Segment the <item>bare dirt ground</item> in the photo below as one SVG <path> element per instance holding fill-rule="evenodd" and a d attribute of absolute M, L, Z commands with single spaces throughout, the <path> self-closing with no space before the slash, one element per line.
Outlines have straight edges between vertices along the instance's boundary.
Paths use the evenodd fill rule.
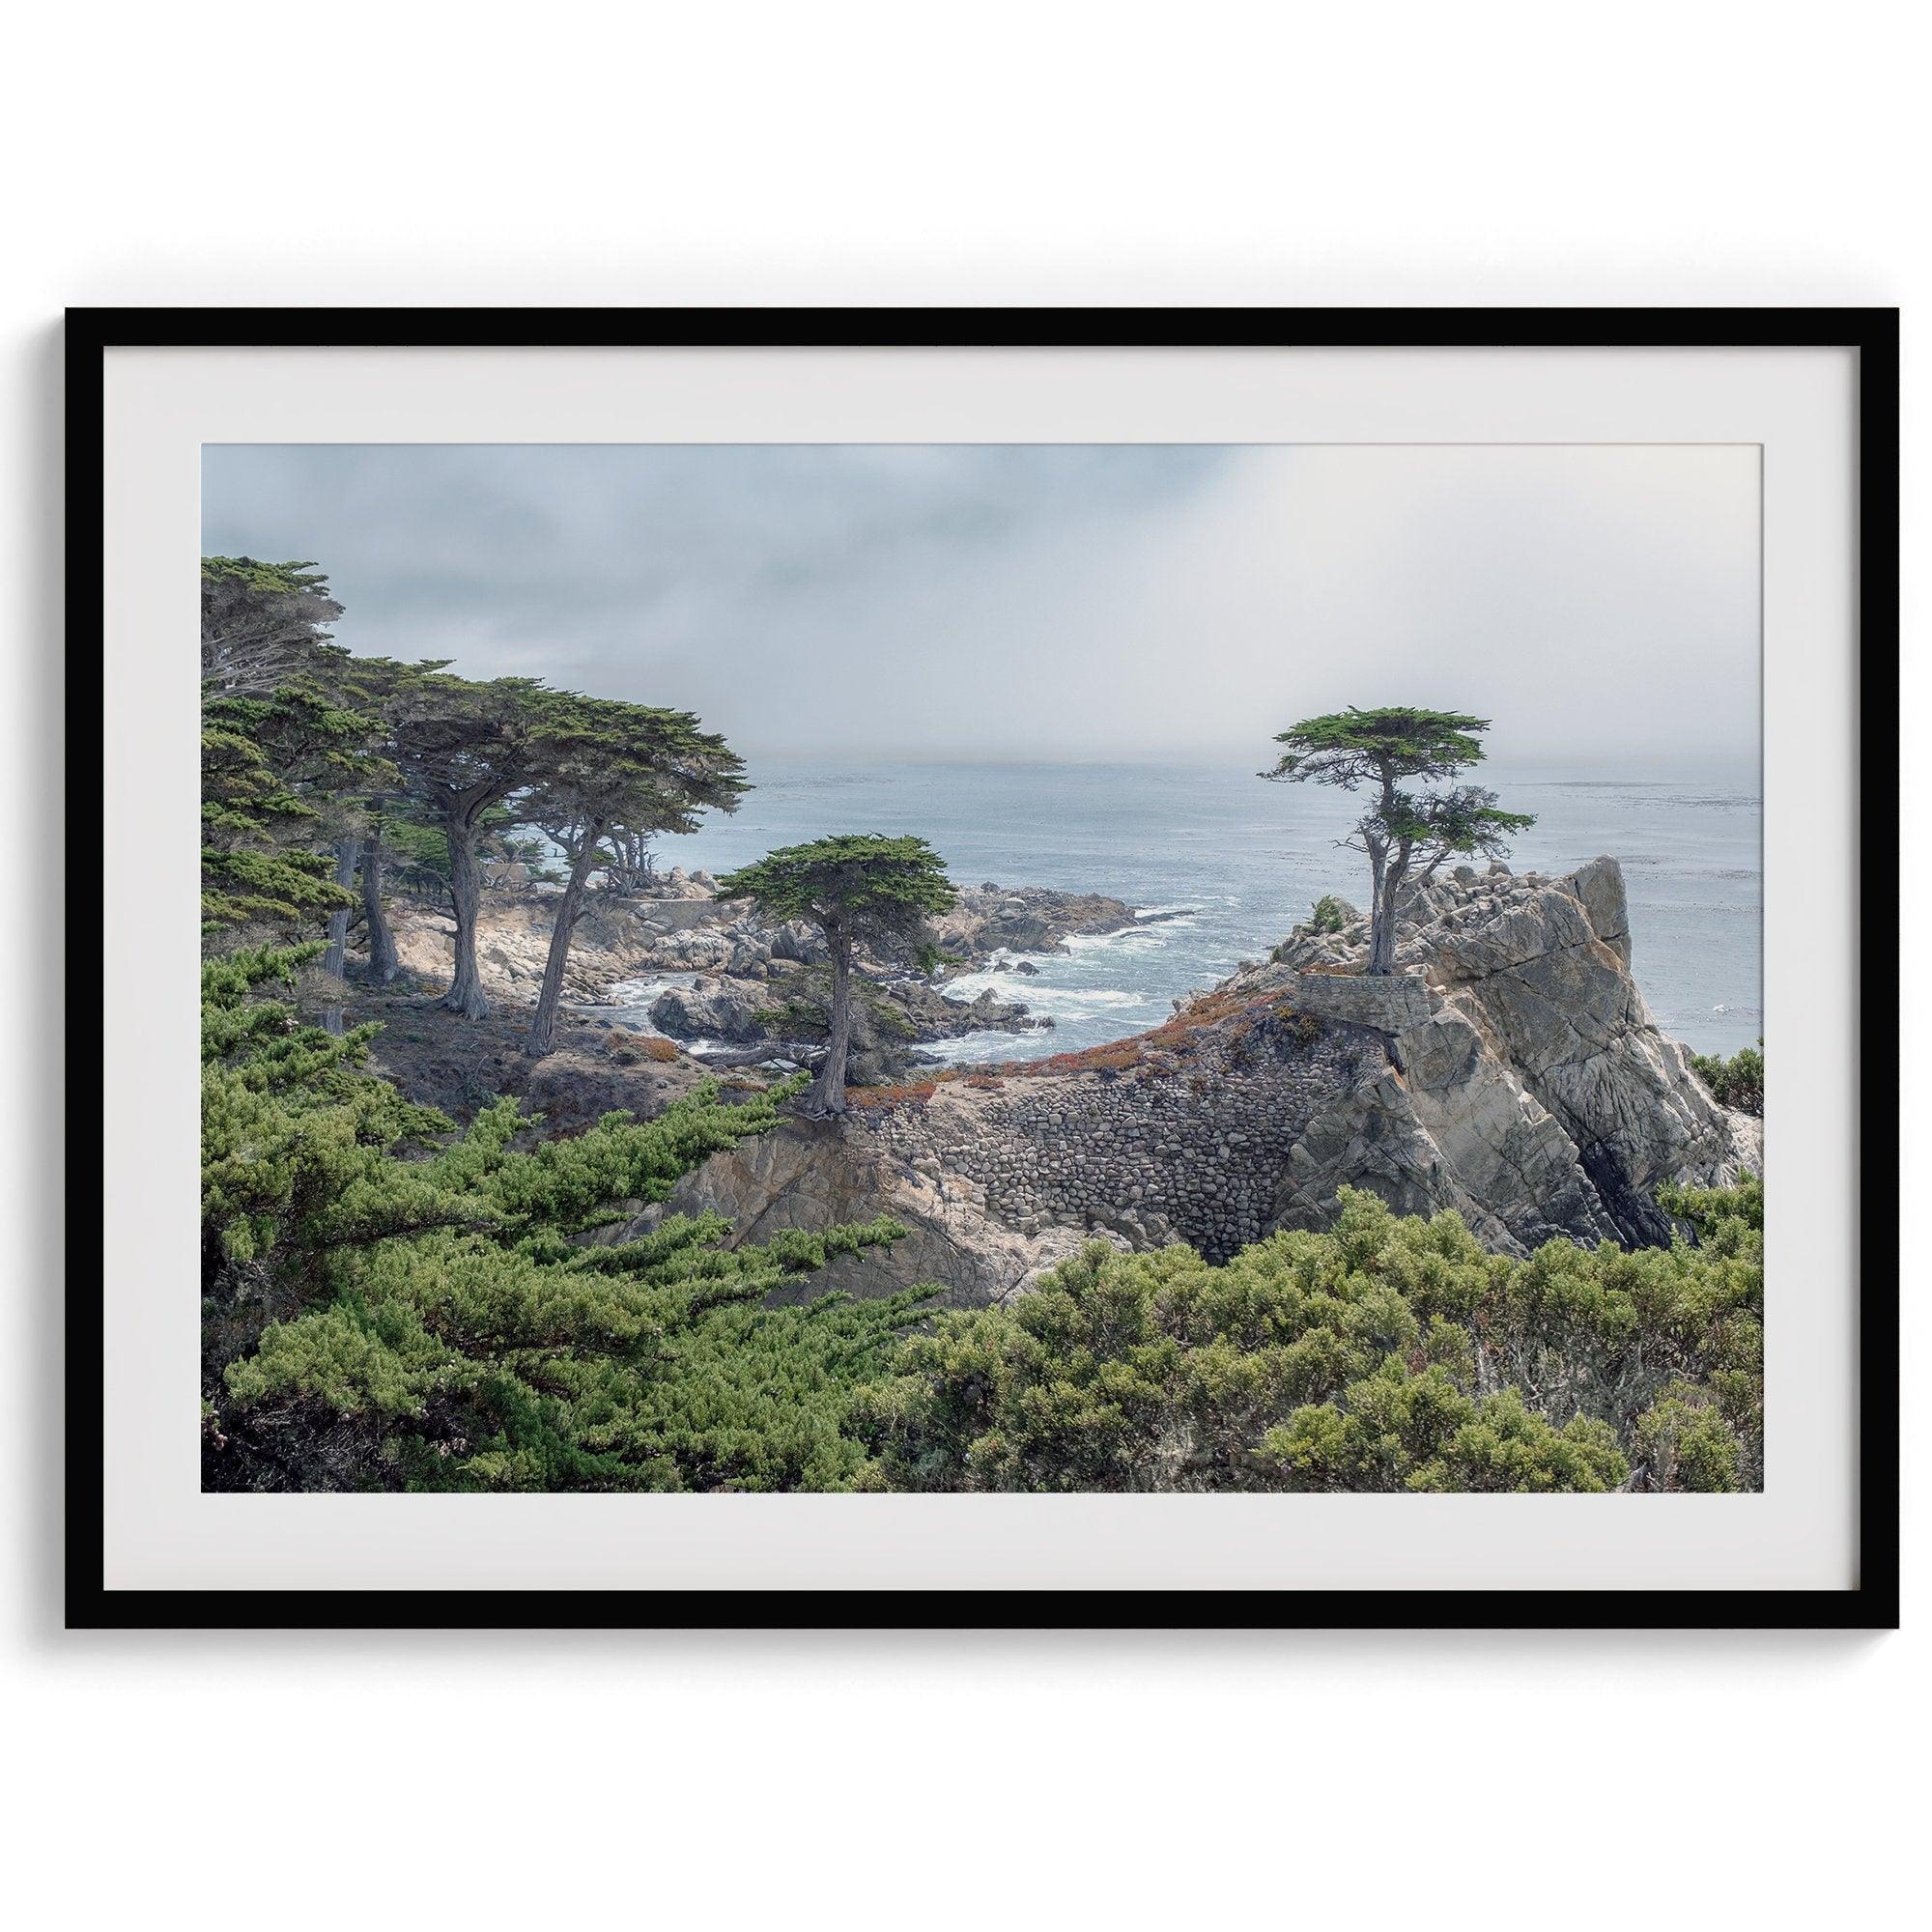
<path fill-rule="evenodd" d="M 712 1071 L 669 1042 L 646 1040 L 625 1029 L 565 1013 L 558 1015 L 553 1053 L 535 1062 L 523 1049 L 531 1010 L 526 1004 L 497 1000 L 486 1019 L 471 1022 L 438 1006 L 441 983 L 411 978 L 383 988 L 352 982 L 344 1018 L 351 1026 L 376 1021 L 384 1028 L 371 1046 L 371 1065 L 415 1102 L 437 1107 L 464 1123 L 497 1095 L 510 1094 L 543 1116 L 545 1134 L 579 1132 L 608 1112 L 621 1110 L 648 1119 L 708 1078 L 720 1079 L 729 1098 L 732 1087 L 754 1091 L 764 1084 L 758 1074 Z"/>

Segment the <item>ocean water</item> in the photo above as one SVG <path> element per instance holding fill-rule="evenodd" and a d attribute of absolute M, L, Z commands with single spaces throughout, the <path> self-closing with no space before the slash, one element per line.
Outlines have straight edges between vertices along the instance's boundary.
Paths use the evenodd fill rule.
<path fill-rule="evenodd" d="M 1360 809 L 1348 795 L 1314 785 L 1271 784 L 1233 767 L 1068 764 L 845 765 L 765 761 L 752 766 L 755 787 L 734 816 L 713 815 L 695 835 L 664 840 L 659 864 L 722 871 L 779 846 L 837 832 L 918 833 L 941 852 L 956 883 L 1041 886 L 1109 895 L 1173 916 L 1127 932 L 1071 941 L 1067 953 L 1031 955 L 1037 977 L 1012 973 L 1009 963 L 952 980 L 948 989 L 968 999 L 985 988 L 1055 1019 L 1050 1032 L 977 1035 L 925 1049 L 950 1060 L 1028 1059 L 1095 1045 L 1161 1023 L 1177 998 L 1224 979 L 1241 960 L 1263 957 L 1326 892 L 1365 904 L 1366 861 L 1335 843 Z M 1512 772 L 1488 765 L 1480 776 L 1511 809 L 1537 813 L 1537 826 L 1515 840 L 1508 863 L 1517 870 L 1563 871 L 1603 853 L 1622 861 L 1631 904 L 1634 973 L 1663 1030 L 1700 1051 L 1728 1053 L 1761 1037 L 1760 804 L 1753 776 L 1638 779 L 1593 772 Z"/>

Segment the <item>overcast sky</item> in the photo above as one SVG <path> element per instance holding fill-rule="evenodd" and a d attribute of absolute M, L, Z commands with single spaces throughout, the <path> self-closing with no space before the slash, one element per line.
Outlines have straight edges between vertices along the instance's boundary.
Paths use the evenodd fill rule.
<path fill-rule="evenodd" d="M 203 551 L 318 562 L 346 609 L 338 640 L 369 654 L 449 658 L 469 676 L 524 673 L 592 693 L 693 709 L 745 753 L 925 758 L 1263 756 L 1270 734 L 1302 716 L 1346 705 L 1420 704 L 1491 716 L 1497 761 L 1686 765 L 1755 755 L 1759 646 L 1757 450 L 1740 447 L 648 446 L 210 445 L 204 457 Z"/>

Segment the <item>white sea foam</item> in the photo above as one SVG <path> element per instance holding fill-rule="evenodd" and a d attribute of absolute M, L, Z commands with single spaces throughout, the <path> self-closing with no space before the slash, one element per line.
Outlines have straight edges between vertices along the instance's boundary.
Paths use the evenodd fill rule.
<path fill-rule="evenodd" d="M 1050 1033 L 1016 1035 L 998 1030 L 985 1030 L 951 1038 L 924 1043 L 917 1049 L 922 1059 L 947 1065 L 965 1065 L 1046 1058 L 1062 1050 Z"/>
<path fill-rule="evenodd" d="M 1154 952 L 1171 943 L 1171 936 L 1199 926 L 1200 920 L 1186 913 L 1147 924 L 1099 934 L 1069 934 L 1065 942 L 1069 953 L 1112 952 L 1142 953 Z"/>
<path fill-rule="evenodd" d="M 1141 1008 L 1150 1005 L 1148 994 L 1128 988 L 1055 985 L 1044 976 L 1024 976 L 983 971 L 949 982 L 945 990 L 948 997 L 969 1003 L 984 991 L 1000 1001 L 1024 1003 L 1033 1013 L 1062 1019 L 1084 1019 L 1106 1010 Z"/>
<path fill-rule="evenodd" d="M 585 1013 L 607 1015 L 635 1030 L 650 1036 L 665 1037 L 649 1016 L 649 1008 L 662 993 L 670 989 L 687 990 L 698 984 L 699 975 L 685 973 L 645 977 L 612 983 L 606 1000 L 594 1004 L 575 1006 L 574 1010 Z M 716 1047 L 722 1042 L 691 1042 L 694 1051 L 705 1046 Z"/>

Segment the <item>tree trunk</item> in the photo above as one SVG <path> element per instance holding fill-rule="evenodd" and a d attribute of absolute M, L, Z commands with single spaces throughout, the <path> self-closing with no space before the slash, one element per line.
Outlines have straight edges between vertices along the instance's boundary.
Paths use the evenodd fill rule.
<path fill-rule="evenodd" d="M 476 1021 L 488 1015 L 490 1009 L 476 963 L 476 937 L 481 881 L 474 849 L 474 820 L 467 815 L 446 819 L 445 830 L 451 871 L 450 889 L 456 925 L 454 975 L 440 1005 Z"/>
<path fill-rule="evenodd" d="M 1395 940 L 1395 899 L 1406 862 L 1406 847 L 1398 843 L 1392 856 L 1389 847 L 1389 831 L 1396 814 L 1398 797 L 1393 769 L 1386 759 L 1380 761 L 1379 844 L 1372 838 L 1370 846 L 1373 876 L 1373 892 L 1371 909 L 1371 943 L 1368 972 L 1373 977 L 1392 974 Z"/>
<path fill-rule="evenodd" d="M 328 921 L 327 949 L 322 958 L 322 968 L 325 974 L 338 980 L 342 978 L 346 962 L 346 945 L 350 909 L 342 906 L 331 913 Z M 345 889 L 354 886 L 359 840 L 344 839 L 336 843 L 336 883 Z M 338 1004 L 325 1009 L 323 1024 L 328 1034 L 339 1036 L 343 1031 L 343 1008 Z"/>
<path fill-rule="evenodd" d="M 563 984 L 574 927 L 581 915 L 582 905 L 602 830 L 602 824 L 592 821 L 577 843 L 569 874 L 553 929 L 541 989 L 525 1049 L 531 1058 L 541 1058 L 550 1051 L 554 1021 Z"/>
<path fill-rule="evenodd" d="M 370 979 L 377 984 L 389 984 L 400 976 L 401 963 L 393 933 L 387 921 L 382 898 L 382 847 L 380 826 L 373 830 L 364 847 L 361 864 L 361 891 L 368 939 Z"/>
<path fill-rule="evenodd" d="M 1371 840 L 1368 845 L 1372 876 L 1370 903 L 1371 934 L 1369 971 L 1373 975 L 1385 922 L 1383 908 L 1383 890 L 1386 867 L 1387 848 Z"/>
<path fill-rule="evenodd" d="M 805 1113 L 814 1117 L 836 1117 L 845 1113 L 845 1073 L 850 1037 L 851 958 L 852 949 L 849 933 L 836 927 L 827 931 L 832 967 L 832 1008 L 827 1054 L 809 1095 Z"/>
<path fill-rule="evenodd" d="M 1393 974 L 1397 921 L 1397 900 L 1407 870 L 1407 852 L 1399 847 L 1396 856 L 1385 865 L 1378 886 L 1372 923 L 1371 953 L 1368 971 L 1373 976 L 1387 976 Z"/>

